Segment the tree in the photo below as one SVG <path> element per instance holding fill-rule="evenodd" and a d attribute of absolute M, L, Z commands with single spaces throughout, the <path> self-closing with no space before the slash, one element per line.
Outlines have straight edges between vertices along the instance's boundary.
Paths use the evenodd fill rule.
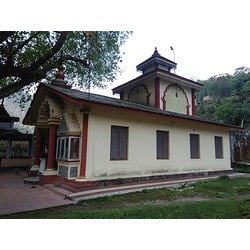
<path fill-rule="evenodd" d="M 205 118 L 245 127 L 250 129 L 250 73 L 239 72 L 238 74 L 232 75 L 220 76 L 212 77 L 207 80 L 203 81 L 204 86 L 198 95 L 197 102 L 198 106 L 197 111 L 199 116 Z M 203 101 L 203 97 L 208 95 L 211 97 L 210 101 L 206 102 Z"/>
<path fill-rule="evenodd" d="M 120 47 L 126 40 L 131 32 L 89 32 L 85 31 L 69 32 L 25 32 L 16 32 L 0 32 L 0 99 L 11 95 L 21 90 L 25 90 L 27 95 L 32 85 L 44 79 L 50 80 L 53 70 L 62 64 L 66 65 L 66 73 L 68 78 L 74 80 L 74 85 L 78 87 L 85 87 L 90 84 L 101 87 L 105 86 L 107 82 L 114 80 L 119 69 L 118 63 L 121 59 Z"/>

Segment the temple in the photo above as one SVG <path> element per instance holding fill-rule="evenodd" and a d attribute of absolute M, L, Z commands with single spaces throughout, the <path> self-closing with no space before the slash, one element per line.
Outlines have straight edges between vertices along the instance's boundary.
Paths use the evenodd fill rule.
<path fill-rule="evenodd" d="M 75 191 L 98 186 L 153 179 L 176 178 L 187 175 L 206 175 L 216 173 L 226 173 L 232 171 L 230 161 L 229 131 L 241 130 L 240 127 L 225 124 L 199 118 L 196 113 L 195 93 L 202 88 L 202 84 L 188 79 L 175 74 L 176 63 L 163 57 L 155 48 L 153 55 L 137 66 L 137 70 L 143 73 L 140 76 L 113 89 L 113 94 L 120 94 L 120 99 L 73 90 L 64 79 L 64 68 L 60 66 L 54 80 L 49 84 L 41 82 L 23 122 L 23 124 L 35 126 L 35 144 L 33 165 L 30 171 L 30 175 L 38 174 L 40 185 L 51 183 Z"/>

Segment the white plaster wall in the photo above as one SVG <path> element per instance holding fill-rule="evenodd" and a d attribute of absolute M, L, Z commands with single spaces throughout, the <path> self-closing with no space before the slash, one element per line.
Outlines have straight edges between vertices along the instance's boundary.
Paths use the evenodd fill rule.
<path fill-rule="evenodd" d="M 184 95 L 180 88 L 177 88 L 173 86 L 174 87 L 170 87 L 167 92 L 165 97 L 166 103 L 166 110 L 169 111 L 186 114 L 186 100 Z M 181 86 L 181 87 L 185 92 L 187 96 L 190 107 L 189 109 L 189 113 L 191 116 L 192 112 L 192 99 L 191 88 L 189 88 Z M 163 80 L 161 80 L 160 85 L 160 98 L 163 97 L 164 93 L 165 90 L 167 86 L 171 85 L 171 83 L 169 83 Z M 162 110 L 163 108 L 163 103 L 161 98 L 160 100 L 160 106 Z M 178 93 L 178 97 L 175 96 L 176 92 Z"/>
<path fill-rule="evenodd" d="M 145 99 L 146 101 L 145 95 L 146 97 L 146 92 L 144 88 L 141 85 L 139 88 L 138 86 L 139 93 L 136 92 L 137 88 L 134 88 L 133 92 L 131 96 L 130 101 L 131 101 L 143 104 L 145 105 L 146 103 Z M 148 89 L 149 93 L 151 93 L 149 100 L 149 105 L 154 107 L 155 105 L 155 84 L 154 79 L 149 79 L 137 84 L 144 84 Z M 132 88 L 128 88 L 123 91 L 123 99 L 126 100 L 127 100 L 129 93 Z"/>
<path fill-rule="evenodd" d="M 87 160 L 87 179 L 91 180 L 112 179 L 164 174 L 183 173 L 202 171 L 230 169 L 230 159 L 229 136 L 227 131 L 223 130 L 219 127 L 199 125 L 191 121 L 187 121 L 185 125 L 183 121 L 174 120 L 169 118 L 149 115 L 139 115 L 136 113 L 122 112 L 115 108 L 110 108 L 105 110 L 95 109 L 91 111 L 89 121 Z M 125 126 L 129 127 L 128 151 L 128 160 L 114 161 L 110 161 L 110 139 L 111 125 Z M 170 159 L 166 160 L 156 160 L 156 130 L 164 130 L 169 131 L 170 143 Z M 189 133 L 196 133 L 200 134 L 200 159 L 190 159 Z M 214 136 L 223 136 L 223 159 L 215 159 L 214 144 Z"/>

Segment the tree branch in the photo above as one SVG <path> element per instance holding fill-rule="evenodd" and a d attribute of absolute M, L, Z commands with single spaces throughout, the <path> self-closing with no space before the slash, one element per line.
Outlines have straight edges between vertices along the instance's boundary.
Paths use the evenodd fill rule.
<path fill-rule="evenodd" d="M 61 32 L 61 34 L 59 38 L 56 43 L 52 49 L 43 55 L 34 62 L 27 68 L 25 68 L 29 71 L 32 71 L 37 69 L 42 65 L 45 63 L 55 55 L 62 47 L 63 46 L 68 34 L 68 32 Z"/>
<path fill-rule="evenodd" d="M 0 34 L 0 43 L 1 43 L 6 40 L 9 36 L 13 35 L 15 32 L 5 31 L 1 31 Z"/>
<path fill-rule="evenodd" d="M 17 66 L 11 65 L 0 65 L 0 79 L 2 79 L 10 76 L 19 77 L 21 78 L 27 76 L 27 72 L 22 68 Z"/>
<path fill-rule="evenodd" d="M 41 32 L 35 32 L 31 35 L 30 36 L 30 37 L 22 43 L 18 45 L 16 49 L 11 53 L 11 57 L 12 56 L 15 54 L 27 44 Z"/>
<path fill-rule="evenodd" d="M 86 60 L 85 60 L 78 58 L 68 55 L 66 55 L 61 58 L 64 60 L 72 61 L 80 63 L 85 67 L 88 67 L 89 66 Z"/>
<path fill-rule="evenodd" d="M 0 99 L 2 99 L 13 94 L 17 92 L 27 85 L 33 82 L 35 82 L 39 79 L 31 78 L 29 79 L 22 79 L 16 82 L 14 82 L 0 89 Z"/>

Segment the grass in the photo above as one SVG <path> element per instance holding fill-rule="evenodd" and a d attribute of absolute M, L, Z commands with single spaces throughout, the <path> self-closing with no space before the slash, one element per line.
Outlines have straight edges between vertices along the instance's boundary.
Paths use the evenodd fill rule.
<path fill-rule="evenodd" d="M 181 218 L 243 218 L 250 218 L 250 177 L 229 178 L 228 176 L 223 176 L 219 178 L 207 181 L 203 181 L 192 184 L 188 184 L 178 188 L 167 188 L 144 190 L 141 192 L 98 198 L 80 202 L 78 204 L 38 210 L 24 213 L 2 216 L 2 218 L 57 218 L 61 219 L 66 218 L 76 219 L 85 218 L 97 219 L 128 218 L 138 219 L 143 218 L 165 219 L 170 218 L 174 219 Z"/>
<path fill-rule="evenodd" d="M 245 173 L 250 173 L 250 166 L 244 165 L 246 166 L 238 166 L 234 167 L 234 171 L 236 172 Z"/>
<path fill-rule="evenodd" d="M 233 168 L 235 172 L 248 173 L 250 173 L 250 166 L 246 164 L 249 163 L 250 163 L 250 158 L 248 158 L 247 161 L 238 163 L 234 162 L 236 163 L 233 163 Z"/>

